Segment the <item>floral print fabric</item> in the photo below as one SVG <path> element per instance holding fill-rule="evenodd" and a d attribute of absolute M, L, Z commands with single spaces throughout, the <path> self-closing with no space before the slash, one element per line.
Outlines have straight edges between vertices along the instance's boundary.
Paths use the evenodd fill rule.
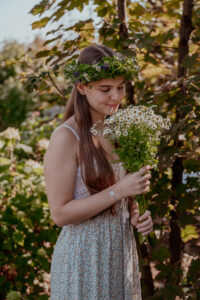
<path fill-rule="evenodd" d="M 128 206 L 125 198 L 123 204 L 120 200 L 116 205 L 117 216 L 112 216 L 109 209 L 105 210 L 96 216 L 90 219 L 80 223 L 63 226 L 56 243 L 52 259 L 51 268 L 51 300 L 141 300 L 140 273 L 139 275 L 138 260 L 136 246 L 132 228 L 129 219 L 123 220 L 123 210 Z M 77 171 L 76 187 L 74 195 L 74 199 L 80 199 L 89 196 L 88 190 L 84 184 L 81 176 L 80 167 Z M 112 164 L 117 181 L 126 174 L 125 173 L 121 163 Z"/>

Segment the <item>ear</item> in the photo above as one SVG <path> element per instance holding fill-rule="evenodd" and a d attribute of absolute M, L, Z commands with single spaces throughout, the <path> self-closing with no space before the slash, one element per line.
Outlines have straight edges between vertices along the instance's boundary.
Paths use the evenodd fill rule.
<path fill-rule="evenodd" d="M 85 95 L 86 89 L 87 86 L 84 84 L 79 82 L 79 83 L 76 84 L 76 86 L 80 94 Z"/>

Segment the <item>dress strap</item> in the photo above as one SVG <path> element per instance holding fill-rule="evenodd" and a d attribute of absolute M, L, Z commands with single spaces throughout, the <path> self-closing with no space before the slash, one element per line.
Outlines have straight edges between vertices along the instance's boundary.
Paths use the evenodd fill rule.
<path fill-rule="evenodd" d="M 80 138 L 76 131 L 70 126 L 66 124 L 61 124 L 60 127 L 65 127 L 71 130 L 78 139 L 79 141 L 80 139 Z"/>

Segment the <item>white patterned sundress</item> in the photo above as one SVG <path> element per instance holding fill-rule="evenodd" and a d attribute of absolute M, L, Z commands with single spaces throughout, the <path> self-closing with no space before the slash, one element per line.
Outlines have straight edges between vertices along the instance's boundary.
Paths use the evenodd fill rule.
<path fill-rule="evenodd" d="M 116 206 L 117 216 L 111 215 L 110 210 L 106 209 L 100 214 L 80 223 L 63 226 L 59 235 L 54 249 L 51 266 L 51 300 L 141 300 L 140 272 L 139 272 L 137 251 L 132 227 L 129 218 L 125 218 L 127 211 L 127 200 L 125 199 L 117 202 Z M 90 195 L 81 177 L 80 166 L 77 170 L 76 185 L 74 195 L 74 199 L 80 199 Z M 117 181 L 126 174 L 121 163 L 112 164 Z M 61 124 L 70 129 L 79 138 L 76 132 L 66 124 Z"/>

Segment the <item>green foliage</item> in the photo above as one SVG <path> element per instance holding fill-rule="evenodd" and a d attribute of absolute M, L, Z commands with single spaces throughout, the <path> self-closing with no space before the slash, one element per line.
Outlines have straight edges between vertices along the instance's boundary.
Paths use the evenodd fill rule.
<path fill-rule="evenodd" d="M 177 78 L 179 35 L 183 1 L 127 1 L 127 34 L 119 34 L 122 24 L 118 16 L 116 1 L 95 0 L 93 10 L 101 20 L 97 26 L 91 18 L 86 21 L 80 20 L 74 25 L 57 24 L 63 15 L 73 13 L 74 7 L 81 11 L 90 1 L 44 0 L 34 6 L 31 13 L 42 18 L 32 26 L 36 28 L 47 26 L 51 21 L 56 24 L 55 28 L 48 32 L 48 39 L 44 44 L 35 45 L 27 60 L 21 48 L 16 51 L 16 47 L 10 47 L 8 57 L 1 53 L 0 84 L 1 99 L 7 99 L 7 104 L 0 107 L 1 121 L 5 111 L 10 115 L 1 126 L 1 130 L 11 125 L 6 122 L 12 121 L 12 126 L 18 126 L 25 116 L 23 109 L 20 116 L 16 109 L 12 110 L 7 97 L 15 86 L 10 85 L 12 80 L 23 79 L 23 88 L 14 89 L 19 106 L 25 106 L 26 91 L 35 97 L 35 106 L 40 109 L 57 103 L 63 105 L 72 88 L 63 81 L 63 64 L 76 58 L 81 49 L 93 42 L 98 41 L 126 55 L 135 55 L 141 62 L 141 70 L 139 78 L 134 82 L 134 99 L 136 103 L 148 105 L 155 104 L 164 117 L 168 116 L 172 122 L 169 139 L 161 142 L 158 156 L 160 169 L 152 171 L 151 190 L 146 196 L 149 200 L 149 208 L 153 214 L 156 237 L 151 238 L 152 248 L 148 248 L 152 271 L 158 273 L 154 279 L 154 295 L 147 299 L 174 299 L 177 295 L 182 299 L 200 299 L 199 272 L 200 268 L 199 257 L 200 250 L 197 241 L 200 201 L 199 178 L 192 175 L 200 171 L 199 156 L 200 110 L 199 106 L 200 90 L 199 60 L 200 22 L 200 5 L 194 5 L 192 16 L 194 29 L 191 35 L 189 52 L 182 64 L 186 69 L 186 77 Z M 43 183 L 42 167 L 42 157 L 45 151 L 38 148 L 39 141 L 49 137 L 53 125 L 29 118 L 27 123 L 20 128 L 21 140 L 2 140 L 0 145 L 1 151 L 0 174 L 0 189 L 1 221 L 0 236 L 1 242 L 0 297 L 4 299 L 10 291 L 11 296 L 18 291 L 30 299 L 47 299 L 48 295 L 38 295 L 43 291 L 43 287 L 33 281 L 36 277 L 41 283 L 44 271 L 49 272 L 50 255 L 58 233 L 50 220 Z M 183 238 L 181 263 L 171 264 L 172 250 L 169 246 L 170 224 L 174 213 L 177 217 L 177 222 Z M 183 180 L 173 189 L 173 170 L 176 157 L 183 161 Z M 183 258 L 187 254 L 191 259 L 190 267 L 184 266 Z M 174 250 L 177 246 L 177 241 L 174 241 Z M 31 105 L 25 110 L 32 110 Z M 13 104 L 17 105 L 12 96 Z M 10 116 L 16 113 L 16 118 Z M 47 260 L 42 260 L 43 255 Z M 20 65 L 20 77 L 18 72 Z"/>
<path fill-rule="evenodd" d="M 23 65 L 19 62 L 19 58 L 24 51 L 22 46 L 15 43 L 11 43 L 9 44 L 5 44 L 2 51 L 0 53 L 0 121 L 0 128 L 3 129 L 10 125 L 11 126 L 19 126 L 21 122 L 25 120 L 27 112 L 35 106 L 30 96 L 24 89 L 23 84 L 19 82 L 19 78 L 18 73 L 23 71 Z"/>
<path fill-rule="evenodd" d="M 6 297 L 6 300 L 20 300 L 21 298 L 19 292 L 13 291 L 12 291 L 8 293 Z"/>
<path fill-rule="evenodd" d="M 32 29 L 42 28 L 45 27 L 50 19 L 51 18 L 46 17 L 42 19 L 33 23 L 32 24 Z"/>
<path fill-rule="evenodd" d="M 51 122 L 45 117 L 41 118 L 35 114 L 31 114 L 29 118 L 20 127 L 20 135 L 18 130 L 13 128 L 9 128 L 1 133 L 0 138 L 0 204 L 1 208 L 0 217 L 1 222 L 0 233 L 0 299 L 21 299 L 20 294 L 28 298 L 26 299 L 49 299 L 46 297 L 39 296 L 44 290 L 42 284 L 44 281 L 44 274 L 49 273 L 50 265 L 50 261 L 53 249 L 59 230 L 53 223 L 50 217 L 45 188 L 43 170 L 43 156 L 48 145 L 48 139 L 53 129 L 57 124 L 55 121 Z"/>

